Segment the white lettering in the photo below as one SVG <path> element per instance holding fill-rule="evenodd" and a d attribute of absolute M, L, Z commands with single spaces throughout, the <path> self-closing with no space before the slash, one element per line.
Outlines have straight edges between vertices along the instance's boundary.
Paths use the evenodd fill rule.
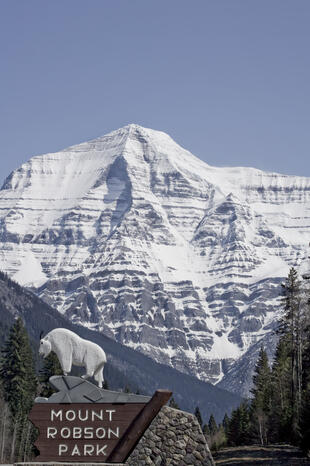
<path fill-rule="evenodd" d="M 77 455 L 80 456 L 80 452 L 78 448 L 78 446 L 76 443 L 72 451 L 71 456 Z"/>
<path fill-rule="evenodd" d="M 88 420 L 88 410 L 85 411 L 85 414 L 83 418 L 82 415 L 82 410 L 78 410 L 78 416 L 79 420 L 84 421 Z"/>
<path fill-rule="evenodd" d="M 103 427 L 99 427 L 98 429 L 97 427 L 95 434 L 96 434 L 96 438 L 102 439 L 105 438 L 106 434 L 106 432 L 104 428 Z M 102 432 L 101 434 L 100 436 L 100 432 Z"/>
<path fill-rule="evenodd" d="M 56 411 L 52 409 L 51 412 L 51 421 L 53 421 L 55 416 L 55 418 L 59 418 L 57 417 L 61 418 L 58 420 L 62 421 L 63 416 L 61 415 L 63 415 L 63 411 L 61 410 L 60 409 L 57 413 Z"/>
<path fill-rule="evenodd" d="M 66 439 L 70 437 L 71 433 L 70 429 L 66 427 L 65 427 L 61 429 L 60 433 L 61 437 Z"/>
<path fill-rule="evenodd" d="M 67 420 L 70 421 L 72 421 L 76 419 L 76 412 L 72 410 L 68 410 L 65 415 Z"/>
<path fill-rule="evenodd" d="M 84 438 L 87 439 L 92 439 L 93 437 L 93 428 L 91 427 L 85 427 L 84 430 Z"/>
<path fill-rule="evenodd" d="M 84 447 L 84 456 L 88 455 L 91 456 L 92 456 L 93 453 L 95 448 L 94 445 L 85 444 Z"/>
<path fill-rule="evenodd" d="M 109 413 L 109 420 L 111 423 L 112 419 L 112 413 L 115 413 L 115 410 L 106 410 L 107 413 Z"/>
<path fill-rule="evenodd" d="M 106 456 L 106 454 L 104 450 L 107 448 L 107 445 L 104 445 L 104 446 L 100 448 L 100 445 L 96 445 L 96 456 L 100 456 L 98 455 L 101 454 L 105 456 Z"/>
<path fill-rule="evenodd" d="M 80 439 L 82 435 L 82 428 L 80 427 L 74 427 L 73 430 L 73 438 L 75 438 Z"/>
<path fill-rule="evenodd" d="M 57 433 L 57 429 L 53 427 L 47 427 L 47 438 L 55 438 L 55 437 Z"/>
<path fill-rule="evenodd" d="M 97 412 L 93 411 L 92 412 L 92 421 L 96 420 L 95 419 L 95 417 L 101 420 L 103 420 L 103 410 L 100 410 L 100 411 L 99 415 Z"/>
<path fill-rule="evenodd" d="M 59 456 L 63 455 L 62 454 L 62 453 L 66 453 L 68 450 L 68 446 L 64 444 L 60 444 L 59 447 Z"/>
<path fill-rule="evenodd" d="M 108 428 L 108 436 L 109 440 L 111 438 L 111 434 L 112 434 L 117 438 L 119 438 L 119 428 L 118 426 L 114 432 L 111 428 Z"/>

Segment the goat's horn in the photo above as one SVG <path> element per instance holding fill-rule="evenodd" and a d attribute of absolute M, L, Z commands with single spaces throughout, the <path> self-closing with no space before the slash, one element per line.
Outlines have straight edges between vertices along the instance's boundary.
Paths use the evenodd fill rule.
<path fill-rule="evenodd" d="M 40 333 L 39 339 L 41 340 L 42 337 L 44 333 L 43 329 Z"/>

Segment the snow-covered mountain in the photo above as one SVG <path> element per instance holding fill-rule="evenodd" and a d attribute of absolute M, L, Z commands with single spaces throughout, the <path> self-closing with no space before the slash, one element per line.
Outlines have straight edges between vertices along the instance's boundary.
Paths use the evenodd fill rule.
<path fill-rule="evenodd" d="M 253 350 L 264 340 L 271 350 L 274 339 L 271 335 L 279 310 L 280 284 L 291 266 L 297 266 L 305 259 L 310 236 L 310 178 L 267 173 L 253 168 L 218 168 L 209 166 L 175 143 L 167 134 L 135 125 L 129 125 L 100 138 L 74 146 L 62 151 L 33 157 L 7 178 L 0 192 L 0 246 L 1 268 L 22 285 L 32 287 L 40 297 L 76 322 L 100 330 L 112 338 L 182 371 L 239 392 L 246 390 L 240 382 L 249 380 L 247 359 L 254 359 Z"/>

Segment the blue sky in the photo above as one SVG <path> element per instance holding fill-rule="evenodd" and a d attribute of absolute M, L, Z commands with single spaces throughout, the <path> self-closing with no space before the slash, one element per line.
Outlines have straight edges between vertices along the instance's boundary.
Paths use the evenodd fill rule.
<path fill-rule="evenodd" d="M 0 56 L 1 60 L 0 113 L 1 143 L 0 180 L 33 155 L 54 151 L 101 135 L 131 122 L 167 132 L 180 144 L 211 165 L 245 165 L 284 173 L 310 176 L 309 146 L 310 132 L 310 0 L 142 0 L 3 0 L 0 4 Z"/>

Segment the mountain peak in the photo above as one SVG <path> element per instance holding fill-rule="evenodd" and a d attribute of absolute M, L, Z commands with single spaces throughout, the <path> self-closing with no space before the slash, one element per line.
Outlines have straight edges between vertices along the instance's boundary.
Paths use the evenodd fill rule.
<path fill-rule="evenodd" d="M 129 124 L 98 137 L 92 141 L 107 139 L 105 138 L 129 136 L 137 135 L 154 138 L 164 138 L 174 142 L 174 144 L 177 144 L 168 134 L 162 131 L 144 127 L 138 124 L 134 123 Z"/>
<path fill-rule="evenodd" d="M 309 238 L 310 179 L 270 174 L 250 168 L 211 167 L 177 144 L 166 133 L 131 124 L 101 137 L 58 152 L 34 157 L 14 171 L 0 192 L 0 255 L 2 269 L 21 284 L 32 286 L 40 296 L 76 322 L 95 327 L 118 341 L 147 354 L 155 359 L 212 382 L 224 379 L 224 371 L 233 364 L 232 360 L 245 357 L 247 350 L 271 332 L 278 308 L 278 285 L 285 275 L 287 266 L 298 266 L 305 255 Z"/>

